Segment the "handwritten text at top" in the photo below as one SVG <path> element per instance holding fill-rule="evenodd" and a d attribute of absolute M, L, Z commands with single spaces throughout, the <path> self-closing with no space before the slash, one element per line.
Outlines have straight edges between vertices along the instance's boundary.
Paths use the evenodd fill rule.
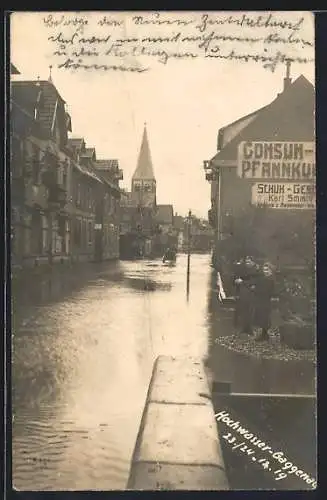
<path fill-rule="evenodd" d="M 284 13 L 240 14 L 213 13 L 209 14 L 188 13 L 182 14 L 158 13 L 126 14 L 120 15 L 111 13 L 101 14 L 93 13 L 85 15 L 49 14 L 43 18 L 43 24 L 48 30 L 48 40 L 52 46 L 51 53 L 56 58 L 57 66 L 62 69 L 107 70 L 117 70 L 143 72 L 152 69 L 154 61 L 165 65 L 170 60 L 180 61 L 202 58 L 213 61 L 226 60 L 231 61 L 260 63 L 267 69 L 274 71 L 278 65 L 288 60 L 304 64 L 313 61 L 313 37 L 305 31 L 305 18 L 295 13 L 292 19 L 282 17 Z"/>

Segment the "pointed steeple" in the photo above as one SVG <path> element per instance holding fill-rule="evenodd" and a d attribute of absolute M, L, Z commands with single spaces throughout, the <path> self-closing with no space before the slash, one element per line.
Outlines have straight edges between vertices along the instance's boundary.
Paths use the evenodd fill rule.
<path fill-rule="evenodd" d="M 48 81 L 51 83 L 53 83 L 52 76 L 52 65 L 50 65 L 49 68 L 49 74 Z"/>
<path fill-rule="evenodd" d="M 143 136 L 140 150 L 136 169 L 133 175 L 133 180 L 155 180 L 149 144 L 147 132 L 146 124 L 145 122 Z"/>

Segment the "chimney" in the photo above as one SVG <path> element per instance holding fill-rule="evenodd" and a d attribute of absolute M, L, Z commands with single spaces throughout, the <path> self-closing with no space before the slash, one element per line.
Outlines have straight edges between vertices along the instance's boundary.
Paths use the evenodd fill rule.
<path fill-rule="evenodd" d="M 287 90 L 287 87 L 288 89 L 292 82 L 292 81 L 290 77 L 290 72 L 291 62 L 292 61 L 288 60 L 286 62 L 286 76 L 284 79 L 284 86 L 283 91 Z"/>
<path fill-rule="evenodd" d="M 52 65 L 50 65 L 49 68 L 49 74 L 48 81 L 51 83 L 53 83 L 52 76 Z"/>

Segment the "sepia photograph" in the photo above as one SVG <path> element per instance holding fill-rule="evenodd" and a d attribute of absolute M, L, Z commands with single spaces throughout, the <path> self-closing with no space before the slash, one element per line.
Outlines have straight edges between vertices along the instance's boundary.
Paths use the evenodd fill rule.
<path fill-rule="evenodd" d="M 153 491 L 313 490 L 317 489 L 316 295 L 315 32 L 315 14 L 308 11 L 89 11 L 15 11 L 10 13 L 9 134 L 7 176 L 10 180 L 10 199 L 11 311 L 11 442 L 9 446 L 12 488 L 17 491 Z"/>

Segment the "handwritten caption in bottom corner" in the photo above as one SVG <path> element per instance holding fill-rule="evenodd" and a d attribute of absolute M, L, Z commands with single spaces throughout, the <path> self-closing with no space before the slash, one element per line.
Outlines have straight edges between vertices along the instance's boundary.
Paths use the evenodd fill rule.
<path fill-rule="evenodd" d="M 241 423 L 232 419 L 227 411 L 221 411 L 215 414 L 215 419 L 219 422 L 226 424 L 228 431 L 222 435 L 223 439 L 231 446 L 233 451 L 237 451 L 243 453 L 254 463 L 256 463 L 265 470 L 271 472 L 276 481 L 282 480 L 293 474 L 304 481 L 314 489 L 318 486 L 315 479 L 300 469 L 289 460 L 282 451 L 275 451 L 267 444 L 244 427 L 242 427 Z M 266 451 L 265 455 L 261 454 Z M 258 450 L 260 455 L 257 454 Z"/>

